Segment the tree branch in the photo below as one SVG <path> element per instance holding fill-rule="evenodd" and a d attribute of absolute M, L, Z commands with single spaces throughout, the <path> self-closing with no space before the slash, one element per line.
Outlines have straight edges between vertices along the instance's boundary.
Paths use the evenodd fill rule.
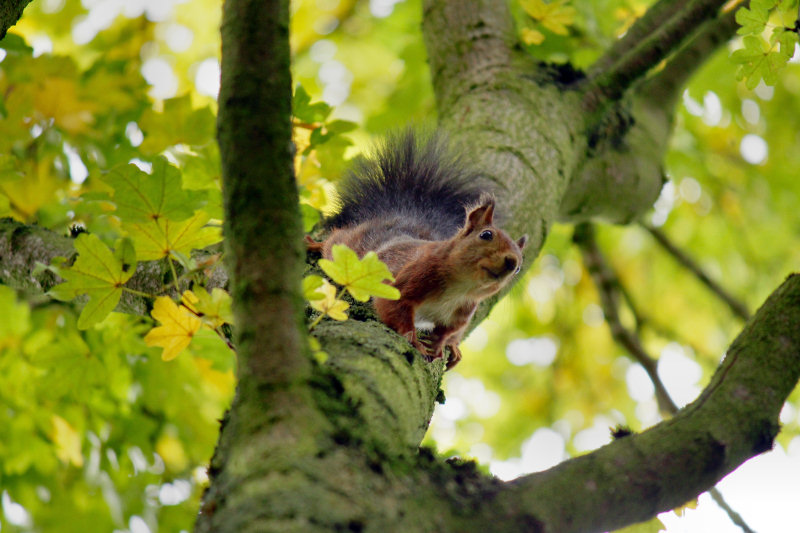
<path fill-rule="evenodd" d="M 675 508 L 706 490 L 749 458 L 769 450 L 779 429 L 779 415 L 784 402 L 800 378 L 800 275 L 792 275 L 772 294 L 730 347 L 725 359 L 700 397 L 670 420 L 661 423 L 638 435 L 624 437 L 590 454 L 567 461 L 549 470 L 518 479 L 500 493 L 494 503 L 506 509 L 522 509 L 543 524 L 541 531 L 576 532 L 607 531 L 650 518 L 657 513 Z"/>
<path fill-rule="evenodd" d="M 16 23 L 22 15 L 24 9 L 31 0 L 5 0 L 0 5 L 0 40 L 4 38 L 8 29 Z"/>
<path fill-rule="evenodd" d="M 647 373 L 655 388 L 658 405 L 661 412 L 670 415 L 676 413 L 678 409 L 668 393 L 657 372 L 657 361 L 648 354 L 642 345 L 637 335 L 623 326 L 618 313 L 619 302 L 617 297 L 617 293 L 621 285 L 617 276 L 606 263 L 605 259 L 596 242 L 594 225 L 590 223 L 583 223 L 576 226 L 572 240 L 581 248 L 585 265 L 597 287 L 604 314 L 614 340 L 624 347 L 634 360 L 640 363 Z"/>
<path fill-rule="evenodd" d="M 595 75 L 589 80 L 584 99 L 584 104 L 589 111 L 599 109 L 614 101 L 619 100 L 631 86 L 672 53 L 700 26 L 713 17 L 717 11 L 724 3 L 720 0 L 689 0 L 684 6 L 669 2 L 658 2 L 655 15 L 643 17 L 642 27 L 636 30 L 639 38 L 635 41 L 626 44 L 630 45 L 626 52 L 620 54 L 621 49 L 612 48 L 613 54 L 620 56 L 603 69 L 593 69 Z"/>
<path fill-rule="evenodd" d="M 63 281 L 50 271 L 45 269 L 36 269 L 37 264 L 50 265 L 54 257 L 65 257 L 68 263 L 74 259 L 75 255 L 72 238 L 54 232 L 41 226 L 23 224 L 10 218 L 1 218 L 0 223 L 0 284 L 6 285 L 31 297 L 41 297 L 54 286 Z M 133 276 L 125 283 L 124 287 L 142 293 L 154 295 L 162 293 L 166 279 L 172 279 L 171 271 L 166 261 L 162 260 L 139 262 Z M 147 315 L 152 306 L 152 300 L 125 290 L 115 311 L 140 315 Z M 209 288 L 226 286 L 228 282 L 226 270 L 217 267 L 205 279 L 205 286 Z M 196 250 L 191 254 L 194 260 L 201 262 L 218 253 L 219 246 L 215 245 L 203 250 Z"/>
<path fill-rule="evenodd" d="M 587 78 L 594 79 L 606 71 L 632 50 L 638 46 L 642 40 L 652 34 L 660 28 L 679 11 L 685 8 L 689 0 L 660 0 L 647 9 L 645 13 L 632 24 L 630 28 L 618 39 L 605 52 L 587 71 Z"/>
<path fill-rule="evenodd" d="M 603 310 L 614 339 L 627 350 L 631 357 L 643 366 L 655 388 L 657 401 L 661 412 L 672 416 L 677 412 L 678 408 L 667 391 L 657 372 L 657 361 L 645 351 L 637 334 L 622 325 L 618 312 L 618 292 L 623 294 L 629 306 L 633 308 L 634 315 L 639 317 L 628 295 L 615 272 L 609 267 L 597 243 L 593 224 L 583 223 L 575 228 L 574 240 L 582 250 L 586 267 L 594 281 L 600 295 Z M 739 526 L 746 533 L 753 533 L 741 516 L 727 504 L 719 490 L 715 486 L 708 491 L 713 499 L 728 515 L 732 522 Z"/>
<path fill-rule="evenodd" d="M 572 178 L 561 205 L 560 218 L 566 221 L 581 221 L 592 219 L 627 223 L 641 215 L 642 205 L 651 205 L 662 188 L 664 181 L 662 166 L 663 156 L 671 135 L 675 104 L 687 79 L 700 67 L 713 50 L 733 35 L 736 27 L 733 12 L 708 21 L 684 47 L 670 57 L 665 66 L 630 92 L 630 97 L 609 106 L 609 101 L 596 104 L 603 112 L 592 114 L 588 124 L 591 153 Z"/>
<path fill-rule="evenodd" d="M 687 254 L 670 241 L 670 239 L 660 230 L 647 224 L 641 224 L 655 239 L 668 254 L 672 256 L 675 260 L 686 268 L 717 297 L 727 304 L 733 314 L 745 321 L 749 319 L 750 313 L 745 305 L 708 276 L 698 264 Z"/>
<path fill-rule="evenodd" d="M 656 73 L 637 89 L 637 93 L 640 97 L 648 99 L 665 107 L 672 108 L 681 94 L 684 86 L 688 79 L 711 57 L 712 53 L 734 36 L 738 25 L 735 20 L 735 9 L 731 8 L 720 16 L 705 23 L 696 33 L 689 42 L 674 54 L 667 62 L 663 69 Z"/>
<path fill-rule="evenodd" d="M 312 382 L 336 391 L 331 379 L 317 374 L 309 349 L 305 317 L 305 305 L 300 288 L 305 262 L 297 189 L 293 171 L 293 146 L 291 140 L 291 87 L 288 0 L 227 0 L 223 5 L 221 80 L 219 99 L 218 134 L 222 167 L 226 247 L 235 322 L 238 378 L 236 395 L 221 429 L 221 436 L 209 469 L 210 481 L 195 528 L 199 532 L 288 531 L 300 526 L 288 527 L 283 511 L 290 507 L 285 487 L 295 487 L 295 499 L 310 507 L 300 495 L 298 476 L 308 483 L 309 465 L 336 446 L 331 438 L 335 419 L 319 407 Z M 341 401 L 331 397 L 326 404 L 339 407 Z"/>
<path fill-rule="evenodd" d="M 293 172 L 293 146 L 291 142 L 291 90 L 288 1 L 231 0 L 225 3 L 222 25 L 222 73 L 219 100 L 218 133 L 222 165 L 226 244 L 240 358 L 240 380 L 252 377 L 260 384 L 290 382 L 309 376 L 310 360 L 305 334 L 304 302 L 300 294 L 300 283 L 305 261 L 297 189 Z"/>

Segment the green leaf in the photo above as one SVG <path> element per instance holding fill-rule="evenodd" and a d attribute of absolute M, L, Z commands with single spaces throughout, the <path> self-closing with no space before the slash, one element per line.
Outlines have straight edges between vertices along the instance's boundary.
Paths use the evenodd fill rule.
<path fill-rule="evenodd" d="M 14 344 L 22 338 L 28 331 L 30 327 L 30 307 L 24 303 L 17 303 L 16 292 L 11 288 L 6 286 L 0 285 L 0 316 L 4 317 L 0 322 L 0 349 L 9 344 Z"/>
<path fill-rule="evenodd" d="M 763 31 L 768 21 L 769 15 L 768 10 L 760 6 L 755 2 L 751 2 L 750 9 L 743 7 L 738 10 L 735 15 L 736 22 L 741 26 L 736 32 L 741 35 L 759 34 Z"/>
<path fill-rule="evenodd" d="M 0 42 L 0 47 L 10 53 L 16 53 L 22 55 L 32 55 L 34 49 L 26 43 L 24 38 L 14 33 L 7 33 L 4 38 Z"/>
<path fill-rule="evenodd" d="M 187 220 L 176 222 L 163 218 L 139 223 L 123 224 L 123 228 L 127 231 L 133 240 L 138 259 L 143 261 L 160 259 L 171 254 L 183 254 L 188 256 L 193 249 L 200 249 L 222 240 L 221 228 L 217 226 L 206 226 L 210 219 L 209 215 L 203 211 L 197 211 L 192 217 Z"/>
<path fill-rule="evenodd" d="M 60 268 L 61 275 L 67 282 L 54 287 L 49 293 L 57 299 L 68 300 L 82 294 L 88 294 L 89 300 L 82 311 L 78 321 L 78 328 L 86 329 L 105 318 L 116 306 L 122 293 L 122 286 L 133 275 L 133 268 L 125 272 L 121 261 L 115 257 L 112 251 L 96 235 L 83 233 L 75 241 L 75 248 L 78 253 L 77 260 L 71 268 Z"/>
<path fill-rule="evenodd" d="M 180 171 L 164 158 L 159 156 L 153 164 L 152 173 L 148 174 L 132 164 L 114 169 L 104 179 L 114 190 L 113 200 L 117 207 L 116 215 L 126 222 L 158 221 L 164 219 L 179 221 L 187 219 L 205 203 L 205 193 L 201 191 L 187 191 L 182 188 Z"/>
<path fill-rule="evenodd" d="M 310 232 L 319 221 L 321 217 L 320 212 L 312 206 L 305 203 L 301 203 L 300 208 L 302 219 L 303 224 L 304 232 Z"/>
<path fill-rule="evenodd" d="M 139 148 L 143 153 L 150 154 L 160 153 L 166 148 L 177 145 L 204 146 L 215 140 L 216 120 L 214 114 L 208 107 L 193 110 L 190 95 L 164 100 L 163 112 L 157 112 L 151 109 L 144 112 L 138 124 L 145 135 L 144 140 Z"/>
<path fill-rule="evenodd" d="M 332 109 L 327 103 L 319 102 L 312 104 L 310 102 L 311 98 L 302 86 L 297 85 L 293 99 L 293 116 L 302 122 L 309 123 L 323 122 L 330 114 Z"/>
<path fill-rule="evenodd" d="M 123 272 L 135 271 L 137 262 L 135 249 L 132 240 L 127 237 L 119 238 L 115 243 L 114 256 L 121 264 Z"/>
<path fill-rule="evenodd" d="M 317 275 L 310 275 L 303 278 L 302 285 L 303 296 L 307 300 L 319 300 L 324 298 L 324 295 L 316 290 L 323 286 L 323 278 Z"/>
<path fill-rule="evenodd" d="M 334 245 L 332 249 L 333 261 L 321 259 L 318 264 L 332 280 L 345 287 L 357 301 L 366 301 L 372 296 L 390 299 L 398 299 L 401 295 L 397 289 L 383 282 L 384 279 L 394 282 L 394 278 L 386 265 L 380 260 L 375 252 L 370 251 L 360 260 L 354 251 L 343 245 Z"/>
<path fill-rule="evenodd" d="M 787 61 L 793 56 L 795 49 L 797 43 L 798 45 L 798 34 L 783 28 L 777 28 L 773 35 L 780 46 L 780 54 L 785 61 Z"/>

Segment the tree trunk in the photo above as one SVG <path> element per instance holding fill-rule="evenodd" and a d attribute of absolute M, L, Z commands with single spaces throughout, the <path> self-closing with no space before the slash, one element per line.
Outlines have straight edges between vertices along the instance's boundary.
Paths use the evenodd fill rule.
<path fill-rule="evenodd" d="M 314 332 L 330 359 L 323 367 L 315 363 L 304 344 L 295 296 L 299 291 L 298 231 L 288 145 L 290 132 L 272 126 L 289 123 L 289 97 L 286 1 L 227 0 L 223 28 L 223 80 L 220 98 L 220 140 L 223 153 L 228 224 L 227 241 L 238 325 L 239 387 L 211 467 L 211 481 L 197 525 L 197 531 L 601 531 L 643 520 L 695 497 L 751 456 L 769 449 L 777 432 L 779 410 L 800 375 L 800 277 L 792 277 L 778 289 L 740 335 L 706 391 L 670 421 L 543 472 L 505 484 L 477 472 L 472 464 L 444 463 L 418 448 L 431 416 L 443 370 L 443 362 L 425 363 L 406 341 L 375 321 L 368 308 L 361 310 L 368 320 L 321 324 Z M 424 28 L 442 123 L 496 181 L 503 206 L 512 214 L 511 233 L 528 232 L 533 238 L 527 263 L 535 257 L 553 220 L 601 217 L 617 221 L 631 220 L 651 205 L 663 182 L 659 162 L 670 131 L 672 108 L 653 104 L 674 101 L 681 84 L 660 76 L 635 84 L 650 68 L 683 44 L 682 36 L 709 19 L 671 59 L 686 73 L 732 30 L 730 17 L 715 20 L 715 2 L 661 2 L 630 34 L 647 37 L 632 55 L 614 47 L 600 62 L 608 65 L 587 77 L 534 63 L 515 50 L 511 17 L 502 3 L 426 1 Z M 250 195 L 262 198 L 266 191 L 276 197 L 268 208 Z M 650 44 L 653 25 L 659 27 L 660 48 Z M 256 238 L 268 228 L 268 244 Z M 286 270 L 273 285 L 276 268 Z"/>
<path fill-rule="evenodd" d="M 237 322 L 238 388 L 209 471 L 211 479 L 196 526 L 196 531 L 460 531 L 604 531 L 642 520 L 694 498 L 747 459 L 770 448 L 777 433 L 779 411 L 800 376 L 800 275 L 788 278 L 749 321 L 702 395 L 670 420 L 543 472 L 504 483 L 478 472 L 472 463 L 444 462 L 419 447 L 440 392 L 443 362 L 428 363 L 403 339 L 375 320 L 369 305 L 356 308 L 359 318 L 342 323 L 323 322 L 314 332 L 330 359 L 320 366 L 309 351 L 300 285 L 304 262 L 290 141 L 291 82 L 289 73 L 288 0 L 227 0 L 225 4 L 219 126 L 225 193 L 227 263 Z M 688 75 L 734 30 L 733 14 L 718 15 L 719 0 L 660 0 L 586 74 L 534 62 L 518 50 L 510 13 L 503 2 L 425 0 L 424 30 L 442 124 L 495 182 L 513 234 L 527 233 L 532 237 L 525 264 L 534 260 L 553 221 L 598 218 L 619 222 L 633 220 L 651 205 L 663 182 L 660 163 L 670 131 L 674 104 Z M 0 222 L 0 282 L 33 293 L 49 290 L 56 278 L 34 264 L 74 254 L 70 239 L 5 219 Z M 140 264 L 131 285 L 163 277 L 163 262 Z M 0 36 L 15 22 L 27 1 L 0 9 Z M 120 303 L 122 311 L 144 313 L 143 303 L 134 298 Z M 643 77 L 665 59 L 667 63 L 657 74 Z"/>

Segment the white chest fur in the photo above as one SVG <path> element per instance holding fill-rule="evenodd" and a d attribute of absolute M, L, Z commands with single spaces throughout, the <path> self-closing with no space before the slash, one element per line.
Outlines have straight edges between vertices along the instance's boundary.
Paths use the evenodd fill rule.
<path fill-rule="evenodd" d="M 434 325 L 452 325 L 455 321 L 456 317 L 461 314 L 464 306 L 475 302 L 475 297 L 471 294 L 475 289 L 474 283 L 466 281 L 462 283 L 452 283 L 439 297 L 426 300 L 416 309 L 415 318 L 415 326 L 420 329 L 427 330 L 433 329 Z"/>

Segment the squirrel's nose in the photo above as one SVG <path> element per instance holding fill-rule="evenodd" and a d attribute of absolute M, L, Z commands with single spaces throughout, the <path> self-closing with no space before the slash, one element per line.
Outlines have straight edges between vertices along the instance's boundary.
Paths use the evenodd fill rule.
<path fill-rule="evenodd" d="M 508 272 L 516 272 L 518 267 L 518 262 L 516 256 L 507 256 L 504 261 L 505 270 Z"/>

